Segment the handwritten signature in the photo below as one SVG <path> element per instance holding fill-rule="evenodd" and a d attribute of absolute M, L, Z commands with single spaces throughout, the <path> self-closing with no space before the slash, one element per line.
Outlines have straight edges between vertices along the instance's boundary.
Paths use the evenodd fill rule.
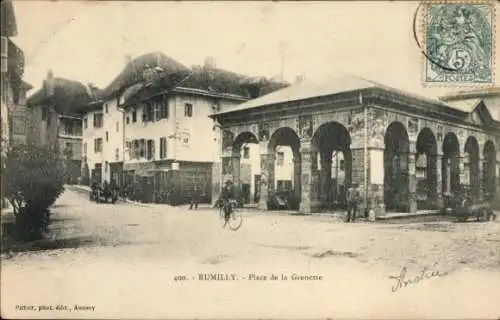
<path fill-rule="evenodd" d="M 399 275 L 397 276 L 389 276 L 390 279 L 396 279 L 396 284 L 392 286 L 392 292 L 395 292 L 403 288 L 420 282 L 426 279 L 441 277 L 446 275 L 450 272 L 442 272 L 425 267 L 423 268 L 421 272 L 413 277 L 407 277 L 407 268 L 403 267 Z"/>

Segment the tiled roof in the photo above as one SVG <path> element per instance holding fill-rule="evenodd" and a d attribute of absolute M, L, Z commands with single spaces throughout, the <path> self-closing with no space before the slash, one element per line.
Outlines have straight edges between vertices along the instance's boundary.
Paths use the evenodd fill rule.
<path fill-rule="evenodd" d="M 493 96 L 500 96 L 500 87 L 493 87 L 491 88 L 485 88 L 475 89 L 460 91 L 448 94 L 439 98 L 443 101 L 459 100 L 474 98 L 483 98 Z"/>
<path fill-rule="evenodd" d="M 449 101 L 445 102 L 451 107 L 458 110 L 469 113 L 473 111 L 478 105 L 482 100 L 483 99 L 467 99 L 463 100 Z"/>
<path fill-rule="evenodd" d="M 308 80 L 303 81 L 285 88 L 246 102 L 230 109 L 219 112 L 218 114 L 222 114 L 231 113 L 244 110 L 257 108 L 284 103 L 291 101 L 297 101 L 306 100 L 311 98 L 328 96 L 345 92 L 374 88 L 378 88 L 382 90 L 416 99 L 446 108 L 450 108 L 462 111 L 460 106 L 455 106 L 436 99 L 419 95 L 409 92 L 393 88 L 383 84 L 356 76 L 344 73 L 340 74 L 325 81 L 320 83 Z"/>
<path fill-rule="evenodd" d="M 77 81 L 60 78 L 54 78 L 54 94 L 53 101 L 55 104 L 55 108 L 58 113 L 65 115 L 70 115 L 78 113 L 79 109 L 83 106 L 95 101 L 97 97 L 89 94 L 89 89 L 81 83 Z M 41 88 L 27 99 L 27 105 L 31 106 L 43 104 L 50 98 L 47 94 L 46 89 L 46 82 Z M 98 91 L 97 87 L 92 90 Z"/>
<path fill-rule="evenodd" d="M 322 83 L 318 83 L 307 80 L 301 82 L 249 101 L 229 110 L 220 112 L 219 114 L 255 108 L 292 101 L 303 100 L 316 97 L 332 95 L 332 94 L 368 88 L 376 87 L 377 85 L 370 81 L 358 77 L 343 75 Z"/>
<path fill-rule="evenodd" d="M 146 68 L 147 65 L 152 68 L 159 67 L 167 74 L 182 71 L 186 71 L 189 69 L 177 61 L 160 52 L 152 52 L 140 56 L 130 61 L 121 72 L 103 91 L 104 99 L 112 98 L 117 96 L 125 89 L 137 83 L 142 81 L 143 72 Z"/>

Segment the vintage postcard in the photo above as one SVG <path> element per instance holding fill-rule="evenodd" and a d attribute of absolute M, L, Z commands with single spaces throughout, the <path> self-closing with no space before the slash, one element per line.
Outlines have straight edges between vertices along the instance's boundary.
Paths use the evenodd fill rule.
<path fill-rule="evenodd" d="M 326 2 L 248 1 L 39 1 L 5 0 L 1 2 L 1 304 L 1 317 L 8 319 L 419 319 L 500 319 L 500 95 L 497 21 L 499 5 L 497 1 L 336 1 Z"/>

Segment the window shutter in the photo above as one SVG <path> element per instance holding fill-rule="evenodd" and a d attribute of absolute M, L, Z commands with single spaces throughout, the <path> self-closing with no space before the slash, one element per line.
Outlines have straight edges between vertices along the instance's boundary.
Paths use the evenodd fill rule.
<path fill-rule="evenodd" d="M 152 154 L 151 159 L 153 159 L 154 161 L 155 157 L 155 142 L 156 141 L 152 140 L 151 141 L 152 147 L 151 145 Z"/>

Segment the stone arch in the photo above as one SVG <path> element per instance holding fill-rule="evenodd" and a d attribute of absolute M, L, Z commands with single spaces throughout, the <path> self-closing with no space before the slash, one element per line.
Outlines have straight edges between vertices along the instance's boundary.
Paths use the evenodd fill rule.
<path fill-rule="evenodd" d="M 275 130 L 270 137 L 268 144 L 269 163 L 268 166 L 273 177 L 275 183 L 272 184 L 276 190 L 270 190 L 273 191 L 279 191 L 280 195 L 289 197 L 293 194 L 296 199 L 300 199 L 301 191 L 301 168 L 300 145 L 300 139 L 295 130 L 289 127 L 280 127 Z M 287 148 L 290 148 L 292 159 L 292 168 L 287 160 Z M 278 157 L 277 149 L 281 147 L 284 158 Z M 292 201 L 294 205 L 292 209 L 299 210 L 298 201 Z M 287 185 L 288 178 L 290 178 L 291 186 Z M 283 185 L 280 185 L 280 181 L 282 181 Z"/>
<path fill-rule="evenodd" d="M 247 144 L 253 144 L 258 143 L 257 137 L 251 131 L 241 131 L 231 142 L 231 154 L 223 156 L 222 167 L 223 181 L 232 180 L 234 184 L 234 192 L 237 197 L 243 197 L 247 202 L 251 200 L 251 195 L 243 187 L 248 183 L 252 184 L 252 181 L 242 181 L 241 176 L 241 158 L 246 159 L 246 149 L 241 147 Z"/>
<path fill-rule="evenodd" d="M 479 197 L 481 190 L 481 176 L 479 160 L 480 162 L 480 156 L 479 145 L 477 139 L 473 136 L 469 136 L 466 141 L 464 148 L 465 157 L 464 162 L 464 170 L 468 173 L 469 177 L 468 181 L 470 193 L 473 197 Z"/>
<path fill-rule="evenodd" d="M 495 198 L 496 192 L 496 160 L 497 162 L 496 155 L 497 151 L 494 143 L 490 140 L 485 142 L 483 150 L 484 161 L 483 172 L 484 194 L 486 200 L 491 201 Z"/>
<path fill-rule="evenodd" d="M 246 131 L 239 133 L 234 139 L 232 143 L 232 148 L 233 152 L 240 152 L 241 150 L 242 145 L 246 143 L 258 143 L 258 140 L 255 134 L 249 131 Z"/>
<path fill-rule="evenodd" d="M 352 155 L 350 147 L 352 139 L 348 129 L 341 123 L 334 121 L 322 123 L 314 133 L 311 141 L 313 176 L 315 172 L 318 179 L 317 188 L 312 198 L 319 202 L 319 207 L 324 209 L 333 206 L 345 207 L 345 193 L 352 180 Z M 337 161 L 342 161 L 343 165 L 337 165 Z M 335 163 L 332 162 L 335 158 Z"/>
<path fill-rule="evenodd" d="M 390 124 L 385 131 L 384 140 L 385 147 L 384 152 L 384 200 L 387 211 L 394 211 L 405 212 L 409 210 L 409 204 L 408 200 L 409 192 L 409 168 L 408 164 L 410 148 L 410 142 L 408 133 L 405 126 L 401 122 L 395 121 Z"/>
<path fill-rule="evenodd" d="M 269 152 L 275 152 L 277 146 L 288 146 L 292 149 L 294 156 L 299 154 L 300 144 L 300 139 L 298 135 L 295 130 L 289 127 L 280 127 L 273 132 L 269 140 L 268 144 Z"/>
<path fill-rule="evenodd" d="M 438 191 L 437 180 L 437 159 L 438 147 L 436 138 L 431 128 L 425 127 L 418 133 L 416 144 L 416 159 L 417 195 L 417 209 L 429 209 L 434 208 L 437 200 Z"/>
<path fill-rule="evenodd" d="M 460 144 L 456 134 L 452 132 L 448 132 L 445 136 L 443 140 L 442 147 L 443 156 L 442 161 L 442 185 L 443 195 L 449 195 L 458 193 L 460 189 Z"/>

